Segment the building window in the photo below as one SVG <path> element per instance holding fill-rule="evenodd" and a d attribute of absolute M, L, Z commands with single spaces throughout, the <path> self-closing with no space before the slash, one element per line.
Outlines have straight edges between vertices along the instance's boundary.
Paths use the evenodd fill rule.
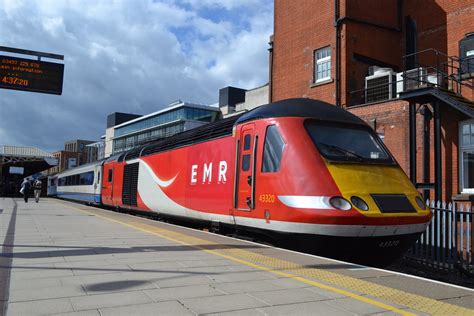
<path fill-rule="evenodd" d="M 331 49 L 329 46 L 324 48 L 319 49 L 314 52 L 314 83 L 317 83 L 331 79 Z"/>
<path fill-rule="evenodd" d="M 467 193 L 471 194 L 474 193 L 474 120 L 470 120 L 461 122 L 460 127 L 460 151 L 459 149 L 460 157 L 459 167 L 460 173 L 460 179 L 461 193 Z"/>

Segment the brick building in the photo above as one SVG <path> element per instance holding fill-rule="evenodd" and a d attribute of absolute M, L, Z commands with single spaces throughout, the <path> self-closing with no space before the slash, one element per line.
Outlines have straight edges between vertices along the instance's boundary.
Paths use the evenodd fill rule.
<path fill-rule="evenodd" d="M 305 97 L 319 99 L 347 109 L 367 121 L 382 138 L 404 170 L 427 196 L 445 199 L 474 199 L 474 56 L 474 3 L 470 0 L 426 0 L 422 1 L 394 0 L 377 1 L 367 0 L 301 0 L 295 1 L 275 0 L 274 33 L 270 42 L 270 100 L 274 101 L 295 97 Z"/>
<path fill-rule="evenodd" d="M 95 150 L 95 148 L 86 146 L 95 143 L 93 142 L 95 141 L 75 139 L 77 140 L 72 140 L 64 142 L 64 147 L 65 151 L 70 152 L 75 152 L 79 153 L 79 158 L 76 165 L 77 166 L 91 162 L 92 161 L 88 161 L 89 156 L 95 156 L 90 154 L 90 150 Z"/>
<path fill-rule="evenodd" d="M 50 174 L 55 174 L 74 167 L 78 166 L 81 157 L 81 153 L 80 152 L 76 152 L 70 151 L 63 150 L 52 153 L 53 157 L 57 159 L 58 163 L 55 167 L 48 169 L 47 173 Z"/>

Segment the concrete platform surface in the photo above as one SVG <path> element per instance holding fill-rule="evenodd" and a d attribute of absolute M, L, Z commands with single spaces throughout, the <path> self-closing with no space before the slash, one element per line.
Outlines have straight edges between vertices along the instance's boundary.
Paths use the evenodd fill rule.
<path fill-rule="evenodd" d="M 55 199 L 43 199 L 38 203 L 24 203 L 21 199 L 0 198 L 0 236 L 2 250 L 0 257 L 0 315 L 271 315 L 367 315 L 372 314 L 391 315 L 395 314 L 412 315 L 419 314 L 474 315 L 474 290 L 394 273 L 302 254 L 123 214 Z"/>

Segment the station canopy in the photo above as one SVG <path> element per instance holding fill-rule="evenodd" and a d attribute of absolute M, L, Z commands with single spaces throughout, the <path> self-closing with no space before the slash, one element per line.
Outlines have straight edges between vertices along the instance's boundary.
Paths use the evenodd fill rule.
<path fill-rule="evenodd" d="M 49 153 L 34 147 L 0 145 L 0 195 L 5 194 L 9 195 L 10 191 L 15 191 L 18 184 L 24 178 L 29 176 L 38 174 L 42 171 L 46 170 L 58 164 L 57 160 L 53 155 Z"/>

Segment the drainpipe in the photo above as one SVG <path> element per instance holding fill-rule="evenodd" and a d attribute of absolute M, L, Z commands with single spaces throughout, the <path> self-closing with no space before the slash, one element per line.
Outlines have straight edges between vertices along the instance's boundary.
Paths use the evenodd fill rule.
<path fill-rule="evenodd" d="M 334 14 L 336 35 L 335 60 L 335 68 L 336 100 L 336 106 L 342 107 L 341 102 L 341 71 L 340 67 L 341 63 L 341 25 L 348 22 L 356 23 L 386 30 L 399 33 L 402 32 L 402 12 L 403 0 L 397 0 L 397 14 L 398 26 L 396 27 L 375 23 L 361 19 L 356 18 L 347 16 L 340 17 L 340 0 L 334 0 Z"/>
<path fill-rule="evenodd" d="M 273 35 L 271 35 L 270 38 L 268 52 L 269 50 L 269 102 L 270 104 L 273 100 L 273 91 L 272 93 L 273 85 L 273 42 Z"/>
<path fill-rule="evenodd" d="M 341 103 L 340 82 L 340 21 L 339 16 L 340 4 L 339 0 L 335 0 L 334 4 L 335 16 L 334 15 L 335 21 L 336 40 L 335 55 L 335 81 L 336 105 L 337 107 L 341 107 Z"/>

